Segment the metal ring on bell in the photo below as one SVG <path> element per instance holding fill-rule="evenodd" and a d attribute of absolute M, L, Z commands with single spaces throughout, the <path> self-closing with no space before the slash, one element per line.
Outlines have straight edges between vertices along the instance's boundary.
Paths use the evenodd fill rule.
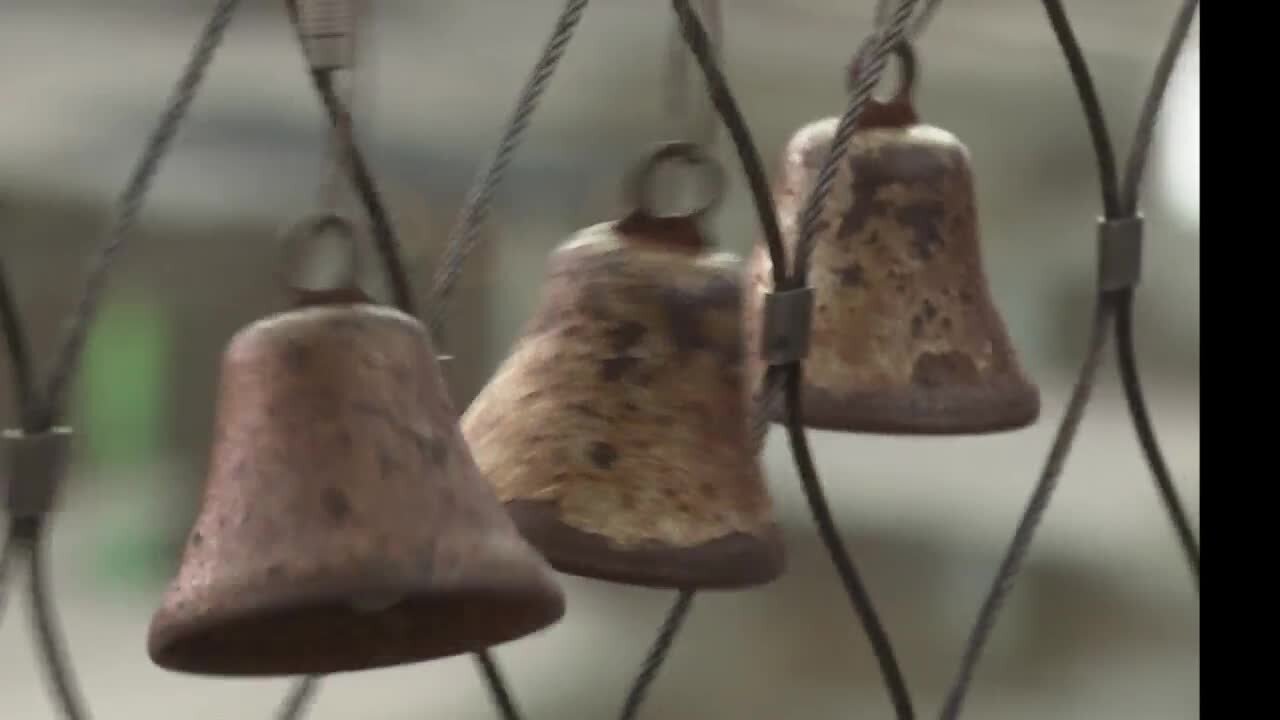
<path fill-rule="evenodd" d="M 354 222 L 345 216 L 335 212 L 322 212 L 305 217 L 288 228 L 281 236 L 281 259 L 276 271 L 282 283 L 303 302 L 332 299 L 336 296 L 352 296 L 362 299 L 366 297 L 359 287 L 361 234 Z M 322 286 L 307 285 L 302 278 L 304 266 L 316 256 L 318 244 L 324 236 L 336 237 L 342 247 L 335 280 Z"/>
<path fill-rule="evenodd" d="M 673 141 L 660 144 L 629 172 L 624 182 L 624 198 L 635 211 L 651 219 L 697 219 L 717 207 L 723 199 L 726 182 L 726 176 L 720 164 L 698 143 L 684 141 Z M 654 209 L 651 197 L 658 171 L 663 165 L 675 161 L 680 161 L 702 173 L 705 184 L 705 199 L 688 212 L 664 214 Z"/>
<path fill-rule="evenodd" d="M 917 61 L 912 45 L 908 39 L 902 38 L 892 47 L 892 53 L 899 61 L 900 75 L 897 89 L 888 101 L 880 101 L 873 97 L 872 99 L 885 104 L 896 104 L 909 102 L 914 89 L 917 72 Z M 860 80 L 865 57 L 878 46 L 879 36 L 875 34 L 859 48 L 850 64 L 846 78 L 846 90 L 852 92 Z"/>

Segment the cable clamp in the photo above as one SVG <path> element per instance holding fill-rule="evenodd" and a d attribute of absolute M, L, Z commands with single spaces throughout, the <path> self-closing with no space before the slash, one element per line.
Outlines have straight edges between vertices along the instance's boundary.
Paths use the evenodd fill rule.
<path fill-rule="evenodd" d="M 1102 292 L 1130 290 L 1138 285 L 1141 273 L 1143 240 L 1144 236 L 1144 217 L 1140 214 L 1125 218 L 1113 219 L 1100 218 L 1098 229 L 1098 273 L 1099 287 Z"/>
<path fill-rule="evenodd" d="M 301 0 L 298 7 L 298 22 L 305 55 L 309 64 L 313 70 L 327 71 L 351 68 L 355 63 L 355 49 L 356 19 L 353 0 Z"/>
<path fill-rule="evenodd" d="M 20 430 L 9 429 L 0 434 L 0 458 L 4 463 L 2 467 L 6 476 L 4 492 L 7 512 L 12 519 L 40 518 L 52 511 L 68 471 L 72 433 L 70 427 L 56 427 L 42 433 L 28 434 Z"/>
<path fill-rule="evenodd" d="M 761 347 L 762 355 L 769 365 L 787 365 L 802 361 L 807 357 L 810 345 L 814 295 L 813 289 L 808 286 L 780 291 L 770 291 L 765 294 L 763 310 L 763 341 Z"/>

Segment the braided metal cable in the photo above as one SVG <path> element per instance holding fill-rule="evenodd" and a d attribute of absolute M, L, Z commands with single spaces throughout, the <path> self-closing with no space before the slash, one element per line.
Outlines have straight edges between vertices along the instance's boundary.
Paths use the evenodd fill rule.
<path fill-rule="evenodd" d="M 474 658 L 481 671 L 492 699 L 499 712 L 500 716 L 504 720 L 520 720 L 521 716 L 515 701 L 513 693 L 509 690 L 498 663 L 489 650 L 484 650 L 474 653 Z"/>
<path fill-rule="evenodd" d="M 414 295 L 398 241 L 390 217 L 371 171 L 354 137 L 350 114 L 338 95 L 334 82 L 334 72 L 330 70 L 312 70 L 311 76 L 327 112 L 333 129 L 337 132 L 342 150 L 343 162 L 349 173 L 349 178 L 371 222 L 375 247 L 379 254 L 392 291 L 393 302 L 397 308 L 409 315 L 416 315 Z"/>
<path fill-rule="evenodd" d="M 213 12 L 205 26 L 158 123 L 147 140 L 144 150 L 117 201 L 113 218 L 100 245 L 99 252 L 91 268 L 82 294 L 73 312 L 55 359 L 35 424 L 42 429 L 49 428 L 65 410 L 66 398 L 84 349 L 90 327 L 102 300 L 110 266 L 136 223 L 146 196 L 181 124 L 224 37 L 227 28 L 241 0 L 218 0 Z"/>
<path fill-rule="evenodd" d="M 685 41 L 698 63 L 704 77 L 707 92 L 729 135 L 739 157 L 771 260 L 773 277 L 776 287 L 781 287 L 786 274 L 785 252 L 781 233 L 769 189 L 767 174 L 749 129 L 716 58 L 715 45 L 689 0 L 671 0 Z"/>
<path fill-rule="evenodd" d="M 786 427 L 794 460 L 816 525 L 853 607 L 867 634 L 898 719 L 907 720 L 915 716 L 910 694 L 887 632 L 856 566 L 842 541 L 827 503 L 807 441 L 801 408 L 803 367 L 801 363 L 793 363 L 785 368 L 784 386 L 787 409 Z M 859 58 L 861 71 L 854 80 L 849 103 L 837 126 L 832 143 L 803 211 L 796 246 L 795 267 L 783 288 L 805 287 L 822 213 L 835 179 L 838 165 L 844 159 L 861 115 L 884 71 L 888 56 L 898 44 L 907 38 L 917 0 L 902 0 L 889 18 L 864 44 Z"/>
<path fill-rule="evenodd" d="M 802 484 L 821 537 L 856 613 L 867 634 L 899 720 L 914 719 L 910 696 L 887 635 L 856 568 L 843 544 L 830 513 L 808 446 L 800 416 L 800 385 L 802 368 L 799 362 L 769 372 L 761 389 L 760 408 L 767 408 L 773 397 L 769 375 L 784 372 L 788 416 L 787 429 L 793 455 Z M 804 266 L 809 258 L 799 256 L 792 275 L 786 274 L 785 257 L 777 217 L 758 152 L 721 70 L 716 63 L 708 36 L 688 0 L 672 0 L 687 42 L 703 70 L 709 94 L 731 137 L 742 164 L 773 262 L 775 288 L 792 288 L 804 285 Z M 869 95 L 884 67 L 886 54 L 901 37 L 916 0 L 904 0 L 887 31 L 873 36 L 872 64 L 862 78 Z M 832 182 L 829 177 L 825 193 L 809 199 L 808 209 L 812 215 L 819 216 Z M 834 166 L 849 143 L 847 137 L 842 146 L 833 146 L 831 156 L 826 159 L 828 176 L 834 177 Z M 844 119 L 851 129 L 866 98 L 862 102 L 855 101 Z M 813 227 L 808 230 L 812 242 Z"/>
<path fill-rule="evenodd" d="M 1119 202 L 1119 183 L 1114 150 L 1099 96 L 1085 57 L 1072 28 L 1064 6 L 1056 0 L 1044 0 L 1043 4 L 1051 26 L 1061 49 L 1080 101 L 1093 146 L 1099 179 L 1099 185 L 1104 212 L 1107 217 L 1118 217 L 1122 214 Z"/>
<path fill-rule="evenodd" d="M 353 103 L 351 86 L 339 88 L 336 75 L 324 78 L 313 75 L 312 80 L 317 86 L 330 118 L 330 127 L 326 150 L 329 167 L 328 175 L 321 184 L 319 193 L 323 206 L 336 211 L 348 189 L 354 189 L 350 180 L 355 170 L 351 163 L 351 155 L 359 155 L 359 147 L 350 139 L 354 134 L 354 120 L 347 114 L 349 134 L 342 131 L 342 114 L 333 111 L 340 107 L 350 108 Z M 331 43 L 326 49 L 333 53 L 333 61 L 342 58 L 343 62 L 334 62 L 332 68 L 336 73 L 355 61 L 355 36 L 358 17 L 350 3 L 325 3 L 309 9 L 305 0 L 289 0 L 286 7 L 305 55 L 307 55 L 306 36 L 310 23 L 323 24 L 321 30 L 328 31 L 322 38 Z M 310 675 L 295 680 L 275 716 L 279 720 L 298 720 L 306 715 L 319 691 L 322 676 Z M 333 99 L 324 98 L 325 80 L 332 83 Z M 312 9 L 312 14 L 304 18 L 303 12 Z M 349 48 L 341 46 L 343 42 L 351 44 Z M 311 32 L 312 39 L 320 33 Z"/>
<path fill-rule="evenodd" d="M 1117 346 L 1118 369 L 1130 417 L 1159 495 L 1172 525 L 1198 592 L 1200 583 L 1200 550 L 1198 541 L 1163 454 L 1147 407 L 1138 365 L 1134 324 L 1134 290 L 1120 291 L 1115 337 Z M 1198 0 L 1184 0 L 1174 21 L 1169 37 L 1157 63 L 1153 81 L 1142 108 L 1116 203 L 1127 216 L 1136 216 L 1148 156 L 1163 99 L 1199 6 Z"/>
<path fill-rule="evenodd" d="M 999 613 L 1030 548 L 1035 532 L 1046 512 L 1092 395 L 1097 373 L 1115 316 L 1115 306 L 1105 299 L 1097 306 L 1084 362 L 1037 482 L 997 573 L 991 589 L 985 598 L 964 650 L 956 679 L 948 692 L 940 718 L 944 720 L 954 720 L 959 717 L 978 662 L 994 627 Z"/>
<path fill-rule="evenodd" d="M 691 102 L 688 96 L 689 85 L 688 58 L 691 53 L 684 43 L 680 22 L 677 17 L 668 49 L 665 86 L 667 111 L 683 134 L 709 154 L 715 140 L 718 121 L 713 108 L 705 108 L 706 93 L 699 94 L 700 102 Z M 681 589 L 659 628 L 659 632 L 625 698 L 620 716 L 624 720 L 632 720 L 637 716 L 650 688 L 674 643 L 695 596 L 695 590 Z M 708 35 L 711 56 L 716 63 L 723 62 L 723 14 L 720 0 L 701 0 L 699 13 Z M 767 418 L 761 424 L 759 411 L 767 408 L 752 408 L 758 410 L 752 417 L 752 440 L 757 444 L 764 439 L 759 427 L 767 428 Z"/>
<path fill-rule="evenodd" d="M 396 305 L 404 312 L 414 314 L 411 289 L 394 232 L 372 175 L 354 138 L 351 115 L 339 96 L 332 70 L 312 69 L 312 77 L 328 113 L 337 138 L 343 165 L 374 226 L 375 238 L 393 289 Z M 473 653 L 491 695 L 504 720 L 519 720 L 520 716 L 512 695 L 505 682 L 497 664 L 487 650 Z M 305 701 L 318 679 L 306 677 L 297 684 L 291 697 L 297 700 L 296 704 L 285 707 L 294 713 L 287 720 L 295 720 L 305 710 Z M 296 0 L 290 0 L 291 15 L 297 20 Z"/>
<path fill-rule="evenodd" d="M 876 610 L 870 594 L 842 540 L 825 497 L 804 429 L 802 407 L 802 364 L 794 363 L 786 367 L 784 382 L 787 410 L 786 429 L 804 492 L 820 536 L 867 636 L 878 664 L 897 718 L 901 720 L 910 720 L 915 717 L 910 694 L 887 631 Z"/>
<path fill-rule="evenodd" d="M 56 353 L 45 391 L 38 396 L 31 373 L 24 332 L 7 282 L 0 290 L 0 316 L 21 404 L 22 426 L 28 432 L 46 432 L 65 411 L 68 392 L 77 370 L 92 322 L 103 300 L 108 273 L 138 219 L 144 200 L 220 45 L 240 0 L 218 0 L 156 124 L 115 205 L 112 219 L 104 233 L 81 294 L 70 317 Z M 81 720 L 88 717 L 64 644 L 50 590 L 47 563 L 46 529 L 43 518 L 12 517 L 0 563 L 6 580 L 17 557 L 24 556 L 28 562 L 30 602 L 37 649 L 54 698 L 65 720 Z M 4 587 L 0 585 L 0 601 L 4 595 Z"/>
<path fill-rule="evenodd" d="M 392 222 L 373 175 L 355 138 L 351 113 L 341 97 L 336 81 L 337 67 L 325 66 L 319 67 L 312 61 L 309 73 L 314 87 L 326 111 L 339 165 L 345 173 L 366 212 L 372 226 L 374 246 L 380 257 L 384 271 L 391 289 L 393 304 L 407 314 L 415 314 L 415 298 Z M 300 49 L 307 55 L 307 30 L 303 24 L 301 0 L 286 0 L 286 6 Z"/>
<path fill-rule="evenodd" d="M 35 399 L 34 395 L 36 390 L 32 371 L 28 340 L 17 305 L 16 297 L 10 285 L 5 267 L 2 259 L 0 259 L 0 331 L 4 336 L 9 362 L 16 405 L 17 414 L 25 427 L 34 423 Z"/>
<path fill-rule="evenodd" d="M 1034 533 L 1048 507 L 1087 404 L 1106 343 L 1114 333 L 1117 340 L 1121 379 L 1130 413 L 1146 459 L 1199 589 L 1199 549 L 1151 425 L 1137 371 L 1132 324 L 1132 290 L 1100 291 L 1087 354 L 1042 473 L 980 609 L 963 654 L 957 677 L 948 693 L 941 720 L 957 719 L 983 650 L 1034 539 Z M 1125 176 L 1136 184 L 1131 192 L 1132 206 L 1122 197 L 1104 116 L 1084 56 L 1060 0 L 1042 0 L 1081 100 L 1094 145 L 1107 220 L 1133 217 L 1147 150 L 1166 85 L 1198 4 L 1197 0 L 1184 0 L 1159 62 L 1138 125 L 1134 147 Z"/>
<path fill-rule="evenodd" d="M 0 549 L 0 625 L 2 623 L 10 589 L 15 579 L 19 564 L 27 559 L 39 530 L 37 523 L 28 517 L 11 518 Z"/>
<path fill-rule="evenodd" d="M 1146 403 L 1137 365 L 1134 331 L 1133 292 L 1127 291 L 1117 295 L 1118 314 L 1115 331 L 1118 369 L 1124 393 L 1138 439 L 1162 502 L 1173 526 L 1180 546 L 1198 592 L 1200 583 L 1200 557 L 1199 544 L 1187 513 L 1179 496 L 1168 465 L 1161 450 Z"/>
<path fill-rule="evenodd" d="M 923 34 L 935 16 L 942 3 L 942 0 L 924 0 L 922 5 L 915 13 L 908 31 L 907 37 L 913 39 L 917 38 Z M 878 26 L 886 25 L 894 0 L 879 0 L 876 7 L 874 23 Z"/>
<path fill-rule="evenodd" d="M 902 0 L 885 25 L 881 26 L 867 41 L 859 55 L 860 71 L 854 81 L 848 105 L 836 128 L 830 148 L 802 212 L 796 248 L 796 260 L 791 287 L 800 287 L 806 284 L 811 256 L 816 245 L 822 212 L 835 181 L 839 165 L 844 159 L 862 114 L 883 74 L 889 56 L 897 45 L 908 37 L 913 11 L 919 0 Z"/>
<path fill-rule="evenodd" d="M 624 702 L 622 711 L 619 716 L 620 720 L 635 720 L 653 682 L 669 652 L 679 631 L 691 608 L 695 593 L 691 590 L 682 590 L 677 593 L 677 598 L 665 617 L 658 634 L 647 654 L 640 670 Z"/>
<path fill-rule="evenodd" d="M 665 84 L 665 105 L 668 114 L 687 138 L 708 150 L 714 145 L 719 123 L 705 93 L 696 93 L 696 100 L 690 98 L 689 58 L 691 54 L 684 42 L 678 21 L 673 26 L 669 42 Z M 720 0 L 701 0 L 699 13 L 708 34 L 713 56 L 723 65 L 724 39 L 723 11 Z"/>
<path fill-rule="evenodd" d="M 1117 192 L 1118 203 L 1126 215 L 1136 213 L 1150 148 L 1154 139 L 1154 132 L 1166 91 L 1200 5 L 1198 0 L 1183 0 L 1167 40 L 1157 63 L 1152 83 L 1143 105 L 1125 168 L 1123 182 Z"/>
<path fill-rule="evenodd" d="M 89 716 L 77 684 L 62 634 L 59 628 L 58 617 L 53 604 L 46 555 L 48 549 L 43 525 L 32 540 L 27 552 L 29 571 L 29 595 L 37 641 L 36 645 L 43 659 L 42 665 L 55 700 L 65 720 L 87 720 Z"/>
<path fill-rule="evenodd" d="M 297 720 L 305 715 L 306 711 L 311 705 L 319 689 L 320 676 L 307 676 L 295 682 L 285 700 L 276 714 L 276 720 Z"/>
<path fill-rule="evenodd" d="M 568 0 L 542 53 L 527 80 L 495 154 L 487 167 L 480 173 L 468 194 L 458 220 L 448 238 L 446 250 L 434 277 L 428 303 L 428 326 L 438 335 L 444 320 L 447 300 L 460 276 L 466 259 L 481 240 L 480 231 L 495 193 L 529 125 L 541 97 L 548 87 L 588 4 L 588 0 Z"/>
<path fill-rule="evenodd" d="M 2 625 L 6 601 L 8 597 L 8 589 L 14 570 L 15 560 L 18 555 L 18 544 L 12 532 L 6 531 L 4 538 L 0 547 L 0 625 Z"/>

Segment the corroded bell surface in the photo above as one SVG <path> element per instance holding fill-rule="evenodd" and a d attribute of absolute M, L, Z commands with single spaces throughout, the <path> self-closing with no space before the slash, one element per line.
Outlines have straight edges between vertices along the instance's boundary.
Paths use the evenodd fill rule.
<path fill-rule="evenodd" d="M 201 511 L 189 537 L 180 569 L 151 624 L 148 650 L 156 663 L 168 669 L 217 675 L 267 675 L 333 673 L 421 661 L 484 648 L 538 631 L 561 618 L 565 603 L 549 566 L 520 535 L 481 476 L 463 440 L 424 326 L 405 313 L 371 304 L 345 303 L 301 308 L 263 319 L 238 332 L 225 352 L 210 472 Z"/>
<path fill-rule="evenodd" d="M 625 220 L 586 228 L 553 252 L 540 304 L 512 353 L 463 417 L 462 429 L 478 463 L 523 532 L 559 571 L 582 576 L 649 587 L 732 588 L 763 584 L 780 575 L 783 552 L 763 474 L 751 445 L 742 359 L 740 261 L 732 254 L 708 252 L 698 224 L 690 218 L 651 218 L 638 213 Z"/>
<path fill-rule="evenodd" d="M 1039 394 L 1021 367 L 1002 318 L 991 297 L 982 265 L 975 193 L 967 149 L 952 133 L 919 122 L 909 96 L 913 66 L 908 48 L 903 50 L 905 81 L 898 96 L 887 102 L 872 100 L 839 168 L 822 216 L 808 277 L 815 293 L 811 345 L 804 366 L 803 419 L 809 427 L 856 432 L 910 434 L 976 434 L 1020 428 L 1034 422 L 1039 412 Z M 803 127 L 787 144 L 775 200 L 788 257 L 794 259 L 803 210 L 833 141 L 838 118 L 828 118 Z M 749 260 L 746 328 L 748 332 L 750 376 L 758 382 L 765 369 L 758 347 L 764 294 L 772 288 L 772 266 L 767 249 L 760 243 Z"/>

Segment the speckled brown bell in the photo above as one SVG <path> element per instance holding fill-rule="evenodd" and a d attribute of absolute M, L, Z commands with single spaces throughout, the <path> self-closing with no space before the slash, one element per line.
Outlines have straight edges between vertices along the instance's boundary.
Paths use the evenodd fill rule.
<path fill-rule="evenodd" d="M 694 217 L 658 218 L 639 211 L 628 218 L 584 229 L 553 252 L 541 301 L 513 351 L 462 418 L 462 429 L 482 471 L 492 482 L 521 530 L 558 570 L 575 575 L 642 586 L 708 589 L 752 586 L 774 580 L 783 568 L 783 552 L 761 466 L 752 450 L 742 360 L 740 262 L 734 255 L 710 251 Z"/>
<path fill-rule="evenodd" d="M 1035 421 L 1039 412 L 1039 393 L 1023 371 L 1003 321 L 991 297 L 982 264 L 974 186 L 967 149 L 952 133 L 919 121 L 910 97 L 915 65 L 909 46 L 899 48 L 904 78 L 898 95 L 885 103 L 872 98 L 838 171 L 821 219 L 808 279 L 815 292 L 811 346 L 804 364 L 803 419 L 809 427 L 852 432 L 908 434 L 978 434 L 1021 428 Z M 788 256 L 794 258 L 803 209 L 832 143 L 838 120 L 830 117 L 802 128 L 787 144 L 775 200 Z M 765 369 L 758 349 L 764 293 L 773 288 L 768 250 L 761 243 L 749 260 L 746 326 L 748 332 L 750 376 L 758 381 Z"/>
<path fill-rule="evenodd" d="M 210 470 L 201 511 L 189 537 L 180 568 L 151 624 L 148 649 L 155 663 L 171 670 L 218 675 L 324 674 L 417 662 L 485 648 L 533 633 L 560 619 L 565 601 L 547 562 L 522 538 L 480 474 L 464 442 L 425 328 L 416 319 L 386 306 L 331 300 L 264 318 L 239 331 L 225 351 Z"/>

